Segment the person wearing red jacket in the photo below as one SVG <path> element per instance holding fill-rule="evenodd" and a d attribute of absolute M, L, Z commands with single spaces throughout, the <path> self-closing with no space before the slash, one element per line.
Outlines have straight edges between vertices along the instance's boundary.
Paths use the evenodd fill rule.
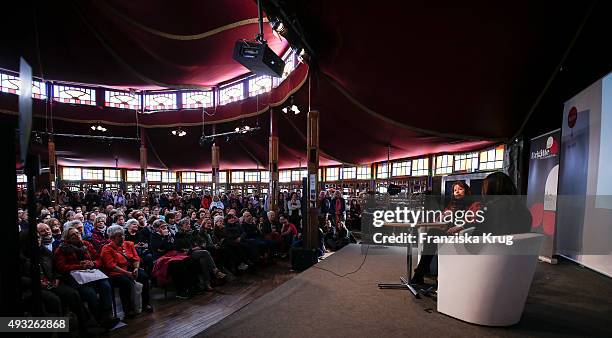
<path fill-rule="evenodd" d="M 209 210 L 211 202 L 212 202 L 212 197 L 211 197 L 209 192 L 207 190 L 204 194 L 204 195 L 201 200 L 201 207 L 207 210 Z"/>
<path fill-rule="evenodd" d="M 76 270 L 95 269 L 101 267 L 101 263 L 98 255 L 92 244 L 81 239 L 80 233 L 74 226 L 69 226 L 64 231 L 62 236 L 63 240 L 61 244 L 54 252 L 54 264 L 66 283 L 78 290 L 81 297 L 87 303 L 90 310 L 99 321 L 101 325 L 107 328 L 113 328 L 120 320 L 112 317 L 112 290 L 108 279 L 102 279 L 79 285 L 69 272 Z"/>
<path fill-rule="evenodd" d="M 140 263 L 140 259 L 135 249 L 133 242 L 124 240 L 124 230 L 122 226 L 118 225 L 112 225 L 107 231 L 109 236 L 110 242 L 103 246 L 100 254 L 103 272 L 108 275 L 112 286 L 119 288 L 122 305 L 127 317 L 133 317 L 135 314 L 131 296 L 135 280 L 143 284 L 141 296 L 142 298 L 142 310 L 151 313 L 153 309 L 149 302 L 149 277 L 143 269 L 139 268 Z"/>

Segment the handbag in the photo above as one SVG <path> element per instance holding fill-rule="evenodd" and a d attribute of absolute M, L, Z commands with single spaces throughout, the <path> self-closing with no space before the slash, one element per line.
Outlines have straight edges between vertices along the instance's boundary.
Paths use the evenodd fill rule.
<path fill-rule="evenodd" d="M 134 281 L 132 289 L 132 298 L 133 310 L 137 313 L 141 313 L 142 311 L 142 298 L 141 293 L 142 295 L 143 284 L 139 282 L 135 281 Z"/>
<path fill-rule="evenodd" d="M 87 270 L 76 270 L 70 271 L 70 274 L 75 281 L 80 285 L 85 284 L 99 280 L 108 278 L 108 276 L 98 269 L 89 269 Z"/>

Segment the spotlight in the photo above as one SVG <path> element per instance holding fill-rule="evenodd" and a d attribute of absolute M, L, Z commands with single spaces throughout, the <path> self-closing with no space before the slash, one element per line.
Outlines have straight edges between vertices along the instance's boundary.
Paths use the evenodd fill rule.
<path fill-rule="evenodd" d="M 300 112 L 299 108 L 295 105 L 293 105 L 292 104 L 291 109 L 296 115 L 300 113 Z"/>

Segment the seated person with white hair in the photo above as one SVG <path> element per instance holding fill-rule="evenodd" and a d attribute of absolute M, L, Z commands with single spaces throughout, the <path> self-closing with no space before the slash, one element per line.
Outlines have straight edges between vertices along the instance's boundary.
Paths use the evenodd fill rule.
<path fill-rule="evenodd" d="M 104 245 L 110 242 L 110 240 L 106 232 L 107 227 L 106 224 L 106 216 L 101 214 L 96 217 L 94 225 L 94 230 L 92 234 L 91 242 L 96 250 L 96 251 L 100 252 L 100 251 Z"/>
<path fill-rule="evenodd" d="M 135 247 L 136 251 L 141 259 L 142 263 L 141 265 L 149 275 L 151 273 L 153 266 L 154 261 L 153 256 L 148 249 L 148 244 L 150 240 L 150 232 L 148 228 L 140 227 L 140 222 L 136 219 L 132 218 L 125 223 L 126 227 L 125 236 L 125 240 L 133 242 Z M 139 217 L 143 217 L 141 213 Z"/>
<path fill-rule="evenodd" d="M 112 225 L 107 231 L 110 241 L 109 243 L 103 246 L 100 254 L 103 272 L 108 275 L 112 286 L 119 288 L 122 305 L 127 317 L 129 318 L 135 315 L 131 297 L 134 280 L 143 284 L 141 296 L 142 298 L 142 310 L 146 312 L 152 312 L 153 309 L 149 302 L 149 276 L 144 270 L 140 268 L 140 259 L 135 249 L 133 242 L 124 240 L 124 230 L 122 226 L 118 225 Z"/>
<path fill-rule="evenodd" d="M 63 281 L 78 291 L 81 297 L 88 305 L 89 309 L 101 325 L 107 328 L 111 328 L 115 326 L 119 320 L 112 317 L 112 289 L 108 279 L 101 279 L 83 284 L 77 283 L 70 273 L 75 270 L 92 269 L 101 268 L 101 263 L 98 254 L 92 245 L 88 242 L 81 239 L 81 234 L 74 226 L 70 226 L 62 233 L 62 243 L 54 253 L 54 265 L 59 273 L 63 276 Z M 80 224 L 82 229 L 82 223 L 75 221 L 73 223 Z"/>
<path fill-rule="evenodd" d="M 41 246 L 45 248 L 52 253 L 53 249 L 53 238 L 52 234 L 51 229 L 47 224 L 43 223 L 38 223 L 37 226 L 37 232 L 40 238 L 41 242 Z"/>

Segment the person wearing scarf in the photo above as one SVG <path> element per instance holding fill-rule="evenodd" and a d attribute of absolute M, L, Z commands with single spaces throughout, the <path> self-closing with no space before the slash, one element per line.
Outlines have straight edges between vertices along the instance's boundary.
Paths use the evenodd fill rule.
<path fill-rule="evenodd" d="M 94 225 L 94 229 L 92 234 L 91 241 L 93 245 L 97 252 L 99 252 L 105 244 L 109 243 L 110 241 L 106 232 L 106 217 L 100 215 L 96 217 Z"/>
<path fill-rule="evenodd" d="M 78 284 L 70 274 L 71 270 L 96 269 L 101 267 L 101 263 L 98 255 L 92 244 L 81 239 L 80 233 L 74 226 L 68 226 L 62 234 L 62 243 L 56 250 L 54 254 L 54 265 L 62 276 L 62 280 L 77 290 L 83 300 L 87 303 L 90 310 L 95 318 L 99 319 L 99 323 L 106 328 L 113 328 L 120 320 L 112 316 L 112 290 L 108 279 L 102 279 L 84 284 Z"/>

